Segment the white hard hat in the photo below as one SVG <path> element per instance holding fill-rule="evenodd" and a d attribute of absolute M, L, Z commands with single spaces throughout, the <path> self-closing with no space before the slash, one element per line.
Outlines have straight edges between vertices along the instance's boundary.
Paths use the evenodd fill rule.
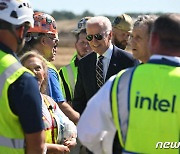
<path fill-rule="evenodd" d="M 33 12 L 33 8 L 32 10 L 29 0 L 0 0 L 0 19 L 8 22 L 12 24 L 13 25 L 20 25 L 26 22 L 28 22 L 32 25 L 30 26 L 34 26 Z"/>
<path fill-rule="evenodd" d="M 86 29 L 86 22 L 92 17 L 85 17 L 83 18 L 78 22 L 77 27 L 76 29 L 72 31 L 73 33 L 77 34 L 81 32 L 81 30 Z"/>

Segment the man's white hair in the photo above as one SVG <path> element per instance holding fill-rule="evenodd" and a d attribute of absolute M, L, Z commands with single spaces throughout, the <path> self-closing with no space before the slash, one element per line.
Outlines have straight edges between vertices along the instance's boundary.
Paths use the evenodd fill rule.
<path fill-rule="evenodd" d="M 107 31 L 112 31 L 112 25 L 110 21 L 107 17 L 103 16 L 96 16 L 91 18 L 87 21 L 86 26 L 87 27 L 90 25 L 97 24 L 102 27 L 102 28 L 104 32 Z"/>

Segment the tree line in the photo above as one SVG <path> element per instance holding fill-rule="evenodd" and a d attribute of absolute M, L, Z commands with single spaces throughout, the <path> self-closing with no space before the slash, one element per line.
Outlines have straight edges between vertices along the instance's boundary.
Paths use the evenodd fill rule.
<path fill-rule="evenodd" d="M 95 16 L 95 14 L 91 13 L 91 12 L 87 10 L 85 11 L 80 15 L 74 14 L 73 12 L 69 11 L 54 11 L 50 14 L 56 19 L 54 20 L 69 20 L 76 19 L 80 19 L 86 16 Z M 133 18 L 137 18 L 138 15 L 149 14 L 153 14 L 151 13 L 147 13 L 149 12 L 145 13 L 139 13 L 141 12 L 137 13 L 130 13 L 127 12 L 125 13 L 129 15 Z M 109 18 L 111 22 L 112 20 L 113 22 L 113 20 L 115 17 L 116 16 L 104 15 L 105 16 Z M 158 12 L 160 13 L 152 13 L 157 15 L 158 15 L 158 16 L 162 14 L 163 13 Z"/>

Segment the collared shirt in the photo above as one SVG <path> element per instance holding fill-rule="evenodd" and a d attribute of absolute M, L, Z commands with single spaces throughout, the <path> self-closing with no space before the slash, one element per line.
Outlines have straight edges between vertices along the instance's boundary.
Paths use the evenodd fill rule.
<path fill-rule="evenodd" d="M 180 63 L 180 57 L 177 57 L 173 56 L 175 57 L 169 56 L 159 55 L 155 54 L 157 55 L 152 55 L 150 58 L 150 60 L 159 60 L 163 58 L 167 59 L 171 61 L 173 61 L 177 63 Z"/>
<path fill-rule="evenodd" d="M 113 50 L 113 46 L 111 43 L 109 47 L 104 54 L 101 56 L 104 56 L 103 61 L 103 74 L 104 80 L 105 80 L 108 69 L 112 54 Z M 97 52 L 97 60 L 98 62 L 98 57 L 100 56 Z M 95 63 L 97 64 L 97 62 Z"/>
<path fill-rule="evenodd" d="M 111 107 L 111 99 L 110 97 L 112 84 L 116 75 L 113 75 L 103 86 L 89 101 L 86 108 L 81 116 L 77 126 L 78 130 L 78 136 L 82 144 L 86 146 L 91 151 L 95 154 L 112 154 L 113 144 L 114 138 L 116 131 L 116 129 L 113 121 Z M 178 64 L 180 64 L 180 57 L 175 57 L 158 55 L 154 55 L 149 59 L 152 60 L 156 60 L 156 59 L 160 61 L 163 58 L 176 62 Z M 147 64 L 142 64 L 145 65 Z"/>
<path fill-rule="evenodd" d="M 48 69 L 48 95 L 53 98 L 56 103 L 62 102 L 66 101 L 65 100 L 61 89 L 59 80 L 58 75 L 53 69 L 49 68 Z"/>

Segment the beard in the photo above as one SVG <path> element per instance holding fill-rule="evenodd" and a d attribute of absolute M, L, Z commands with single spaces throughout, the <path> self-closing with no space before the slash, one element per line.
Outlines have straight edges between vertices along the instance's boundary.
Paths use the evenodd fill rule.
<path fill-rule="evenodd" d="M 127 42 L 125 41 L 120 42 L 115 38 L 114 37 L 114 42 L 113 42 L 115 46 L 117 46 L 119 48 L 124 50 L 126 48 L 127 44 Z"/>

